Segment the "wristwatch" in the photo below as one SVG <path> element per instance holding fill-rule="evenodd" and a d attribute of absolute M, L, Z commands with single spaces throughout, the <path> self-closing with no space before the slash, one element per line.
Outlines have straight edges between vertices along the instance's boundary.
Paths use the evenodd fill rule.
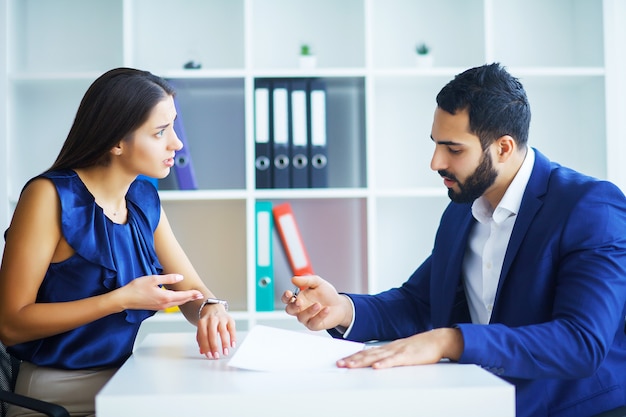
<path fill-rule="evenodd" d="M 200 307 L 198 313 L 198 317 L 200 320 L 203 308 L 207 305 L 212 304 L 222 304 L 228 312 L 228 302 L 225 300 L 218 299 L 214 298 L 208 298 L 203 301 L 203 302 Z"/>

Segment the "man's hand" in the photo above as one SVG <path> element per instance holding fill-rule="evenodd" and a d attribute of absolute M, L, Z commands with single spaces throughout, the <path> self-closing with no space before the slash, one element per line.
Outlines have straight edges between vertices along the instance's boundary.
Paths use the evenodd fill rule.
<path fill-rule="evenodd" d="M 336 366 L 344 368 L 354 368 L 371 367 L 377 369 L 381 369 L 399 366 L 427 364 L 436 363 L 445 358 L 453 360 L 458 360 L 462 354 L 464 345 L 461 330 L 452 328 L 442 328 L 418 334 L 407 338 L 396 340 L 382 346 L 366 349 L 338 361 Z"/>
<path fill-rule="evenodd" d="M 313 275 L 309 276 L 296 276 L 292 278 L 292 282 L 296 287 L 301 288 L 299 294 L 293 299 L 294 293 L 288 290 L 283 293 L 281 300 L 286 305 L 285 310 L 289 315 L 296 316 L 299 322 L 305 325 L 308 329 L 316 331 L 334 328 L 338 326 L 348 327 L 352 321 L 352 307 L 351 303 L 346 296 L 340 295 L 332 285 L 318 276 Z"/>

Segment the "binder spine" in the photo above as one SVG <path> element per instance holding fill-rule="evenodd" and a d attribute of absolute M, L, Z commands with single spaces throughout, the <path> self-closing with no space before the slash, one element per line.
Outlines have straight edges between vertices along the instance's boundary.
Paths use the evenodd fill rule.
<path fill-rule="evenodd" d="M 292 80 L 290 99 L 290 115 L 291 163 L 291 167 L 290 171 L 292 188 L 310 188 L 309 167 L 309 142 L 307 124 L 307 115 L 308 111 L 307 98 L 307 84 L 305 80 Z"/>
<path fill-rule="evenodd" d="M 325 84 L 320 80 L 313 80 L 310 82 L 309 95 L 309 111 L 310 143 L 310 161 L 311 188 L 317 188 L 328 187 L 328 172 L 326 110 L 326 91 Z"/>
<path fill-rule="evenodd" d="M 289 124 L 288 120 L 289 102 L 289 81 L 285 80 L 274 80 L 272 87 L 272 99 L 273 127 L 271 135 L 273 158 L 272 174 L 273 178 L 272 183 L 274 188 L 290 188 L 290 181 L 289 134 Z"/>
<path fill-rule="evenodd" d="M 270 140 L 271 118 L 271 84 L 270 80 L 261 79 L 257 79 L 255 83 L 254 113 L 255 119 L 255 168 L 256 188 L 261 189 L 272 188 L 272 156 Z"/>
<path fill-rule="evenodd" d="M 256 262 L 256 307 L 257 311 L 274 311 L 274 279 L 273 256 L 273 227 L 272 202 L 267 202 L 257 201 L 255 207 L 255 216 Z"/>

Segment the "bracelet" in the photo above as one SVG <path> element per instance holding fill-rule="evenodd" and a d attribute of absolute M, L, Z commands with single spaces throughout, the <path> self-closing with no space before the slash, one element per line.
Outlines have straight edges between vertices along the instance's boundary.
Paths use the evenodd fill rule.
<path fill-rule="evenodd" d="M 202 318 L 201 317 L 202 312 L 203 308 L 207 305 L 214 304 L 222 304 L 227 311 L 228 311 L 228 302 L 225 300 L 218 299 L 214 298 L 208 298 L 203 301 L 198 311 L 198 319 Z"/>

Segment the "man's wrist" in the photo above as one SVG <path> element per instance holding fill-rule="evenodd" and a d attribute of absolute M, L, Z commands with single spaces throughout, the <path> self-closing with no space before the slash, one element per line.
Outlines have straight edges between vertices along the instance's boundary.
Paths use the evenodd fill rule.
<path fill-rule="evenodd" d="M 340 295 L 345 298 L 348 305 L 346 308 L 346 313 L 344 316 L 344 321 L 334 328 L 343 336 L 343 338 L 347 338 L 349 334 L 352 329 L 354 323 L 355 311 L 355 307 L 353 302 L 351 298 L 346 294 L 341 293 Z"/>
<path fill-rule="evenodd" d="M 458 361 L 462 355 L 464 348 L 464 341 L 462 333 L 459 328 L 453 327 L 455 328 L 444 328 L 436 329 L 436 331 L 440 332 L 441 340 L 441 347 L 442 357 L 455 361 Z"/>

